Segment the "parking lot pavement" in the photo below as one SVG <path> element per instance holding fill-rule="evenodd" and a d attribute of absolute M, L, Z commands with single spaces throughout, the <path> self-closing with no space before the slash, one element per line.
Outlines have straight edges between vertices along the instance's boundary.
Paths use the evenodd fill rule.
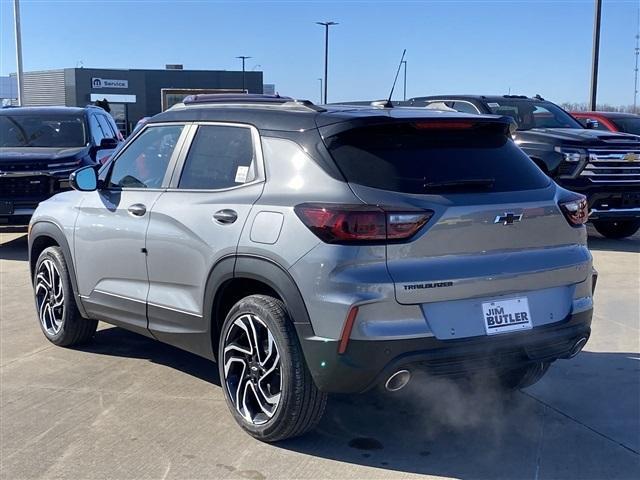
<path fill-rule="evenodd" d="M 599 275 L 592 336 L 584 352 L 574 359 L 557 362 L 539 384 L 509 398 L 484 382 L 463 385 L 440 381 L 415 381 L 398 396 L 372 394 L 350 397 L 332 397 L 320 427 L 312 434 L 275 445 L 261 444 L 239 431 L 227 410 L 213 363 L 117 328 L 102 325 L 93 344 L 76 350 L 54 347 L 46 341 L 37 324 L 28 274 L 25 234 L 1 233 L 0 269 L 0 479 L 43 478 L 232 478 L 243 479 L 288 478 L 407 478 L 422 475 L 459 478 L 598 478 L 640 478 L 640 235 L 624 241 L 609 241 L 592 234 L 590 241 Z"/>

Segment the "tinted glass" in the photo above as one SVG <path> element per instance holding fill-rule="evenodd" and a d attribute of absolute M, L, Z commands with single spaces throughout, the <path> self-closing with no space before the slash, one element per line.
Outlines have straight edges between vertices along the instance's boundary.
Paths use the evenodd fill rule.
<path fill-rule="evenodd" d="M 84 118 L 80 115 L 49 115 L 45 114 L 23 115 L 15 115 L 5 114 L 0 116 L 0 147 L 81 147 L 86 145 L 87 139 Z"/>
<path fill-rule="evenodd" d="M 89 122 L 90 130 L 93 141 L 95 145 L 100 145 L 101 139 L 108 137 L 103 130 L 97 119 L 96 115 L 89 115 Z"/>
<path fill-rule="evenodd" d="M 111 174 L 109 183 L 110 187 L 134 188 L 160 188 L 173 152 L 184 126 L 179 125 L 165 126 L 150 127 L 134 140 L 115 161 Z"/>
<path fill-rule="evenodd" d="M 460 112 L 474 114 L 478 114 L 479 112 L 477 108 L 473 105 L 467 102 L 457 101 L 453 103 L 452 108 L 457 111 Z"/>
<path fill-rule="evenodd" d="M 549 184 L 549 180 L 513 142 L 506 134 L 503 126 L 489 125 L 464 130 L 421 130 L 409 123 L 352 129 L 328 139 L 328 147 L 333 157 L 348 181 L 371 187 L 407 193 L 420 194 L 448 192 L 456 193 L 485 191 L 511 191 L 541 188 Z"/>
<path fill-rule="evenodd" d="M 97 115 L 98 123 L 99 123 L 103 133 L 105 134 L 105 137 L 112 138 L 116 138 L 116 135 L 107 118 L 103 115 Z"/>
<path fill-rule="evenodd" d="M 633 134 L 640 135 L 640 117 L 624 117 L 622 118 L 614 118 L 610 120 L 615 123 L 615 124 L 621 132 Z"/>
<path fill-rule="evenodd" d="M 187 156 L 178 187 L 185 189 L 223 189 L 239 185 L 250 181 L 255 178 L 254 150 L 250 128 L 227 126 L 200 126 L 196 134 Z"/>
<path fill-rule="evenodd" d="M 509 116 L 515 120 L 518 126 L 518 130 L 526 130 L 534 128 L 583 128 L 581 124 L 562 109 L 549 102 L 543 102 L 505 98 L 486 103 L 493 114 Z"/>

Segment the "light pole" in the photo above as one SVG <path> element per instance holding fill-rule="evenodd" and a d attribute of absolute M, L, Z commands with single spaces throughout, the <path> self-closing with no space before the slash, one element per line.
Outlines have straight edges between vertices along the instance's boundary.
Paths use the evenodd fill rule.
<path fill-rule="evenodd" d="M 327 102 L 328 74 L 328 45 L 329 27 L 331 26 L 338 25 L 338 23 L 331 21 L 324 22 L 316 22 L 316 24 L 321 25 L 325 27 L 325 54 L 324 77 L 324 104 L 328 103 Z"/>
<path fill-rule="evenodd" d="M 245 61 L 248 59 L 253 58 L 249 56 L 238 56 L 235 58 L 241 59 L 242 61 L 242 90 L 244 94 L 245 92 Z"/>
<path fill-rule="evenodd" d="M 320 103 L 322 103 L 323 95 L 323 79 L 321 78 L 316 79 L 319 81 L 320 85 Z"/>
<path fill-rule="evenodd" d="M 404 86 L 403 97 L 404 101 L 406 101 L 406 97 L 407 77 L 407 62 L 408 61 L 404 60 L 402 62 L 404 66 Z"/>
<path fill-rule="evenodd" d="M 634 82 L 634 90 L 633 113 L 637 115 L 637 106 L 638 84 L 638 57 L 640 53 L 640 4 L 637 13 L 637 31 L 635 37 L 636 42 L 634 54 L 635 54 Z"/>
<path fill-rule="evenodd" d="M 16 58 L 16 74 L 18 101 L 19 106 L 23 106 L 23 97 L 24 93 L 23 88 L 23 75 L 22 54 L 21 35 L 20 12 L 19 0 L 14 0 L 14 22 L 15 36 Z"/>
<path fill-rule="evenodd" d="M 601 14 L 602 0 L 595 0 L 595 11 L 594 22 L 593 41 L 592 64 L 591 84 L 589 109 L 592 111 L 596 111 L 597 85 L 598 72 L 599 50 L 600 36 Z"/>

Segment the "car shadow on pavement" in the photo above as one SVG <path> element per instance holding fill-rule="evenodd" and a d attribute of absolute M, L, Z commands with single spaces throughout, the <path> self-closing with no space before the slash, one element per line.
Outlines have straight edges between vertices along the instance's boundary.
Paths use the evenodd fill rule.
<path fill-rule="evenodd" d="M 330 395 L 325 415 L 316 430 L 303 436 L 277 443 L 272 448 L 289 450 L 315 457 L 399 472 L 462 478 L 595 478 L 622 479 L 633 478 L 640 467 L 640 363 L 638 353 L 605 353 L 583 352 L 574 359 L 556 362 L 539 384 L 511 395 L 499 388 L 494 378 L 486 376 L 463 382 L 416 374 L 406 388 L 393 394 L 376 390 L 363 395 Z M 217 369 L 212 362 L 137 334 L 115 327 L 98 330 L 94 342 L 79 349 L 93 354 L 143 359 L 172 368 L 220 387 Z"/>
<path fill-rule="evenodd" d="M 0 260 L 28 261 L 28 239 L 26 234 L 5 242 L 4 238 L 0 238 Z"/>
<path fill-rule="evenodd" d="M 214 385 L 220 386 L 220 382 L 216 364 L 209 360 L 141 335 L 116 327 L 109 326 L 97 331 L 93 340 L 89 343 L 75 348 L 81 351 L 103 355 L 141 359 L 145 359 L 153 363 L 170 367 Z"/>
<path fill-rule="evenodd" d="M 500 389 L 489 377 L 463 383 L 431 377 L 418 378 L 397 394 L 377 392 L 354 396 L 331 396 L 325 416 L 316 430 L 303 437 L 278 443 L 277 447 L 337 461 L 403 472 L 458 478 L 633 478 L 640 467 L 640 363 L 637 354 L 584 352 L 573 360 L 556 362 L 542 381 L 535 386 L 510 395 Z"/>

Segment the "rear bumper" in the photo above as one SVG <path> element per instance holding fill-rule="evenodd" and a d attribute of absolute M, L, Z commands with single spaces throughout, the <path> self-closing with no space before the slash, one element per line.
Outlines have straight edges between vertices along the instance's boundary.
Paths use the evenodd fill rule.
<path fill-rule="evenodd" d="M 307 364 L 318 388 L 323 391 L 337 393 L 357 393 L 365 391 L 382 382 L 394 372 L 400 369 L 420 369 L 435 375 L 452 377 L 465 375 L 483 369 L 502 369 L 516 367 L 539 361 L 551 361 L 569 357 L 576 341 L 583 337 L 589 338 L 592 313 L 591 309 L 569 316 L 563 321 L 538 327 L 528 331 L 489 337 L 485 336 L 445 341 L 430 337 L 401 340 L 377 341 L 351 340 L 344 355 L 337 355 L 338 341 L 328 341 L 323 338 L 314 337 L 308 325 L 297 324 L 298 333 Z"/>

